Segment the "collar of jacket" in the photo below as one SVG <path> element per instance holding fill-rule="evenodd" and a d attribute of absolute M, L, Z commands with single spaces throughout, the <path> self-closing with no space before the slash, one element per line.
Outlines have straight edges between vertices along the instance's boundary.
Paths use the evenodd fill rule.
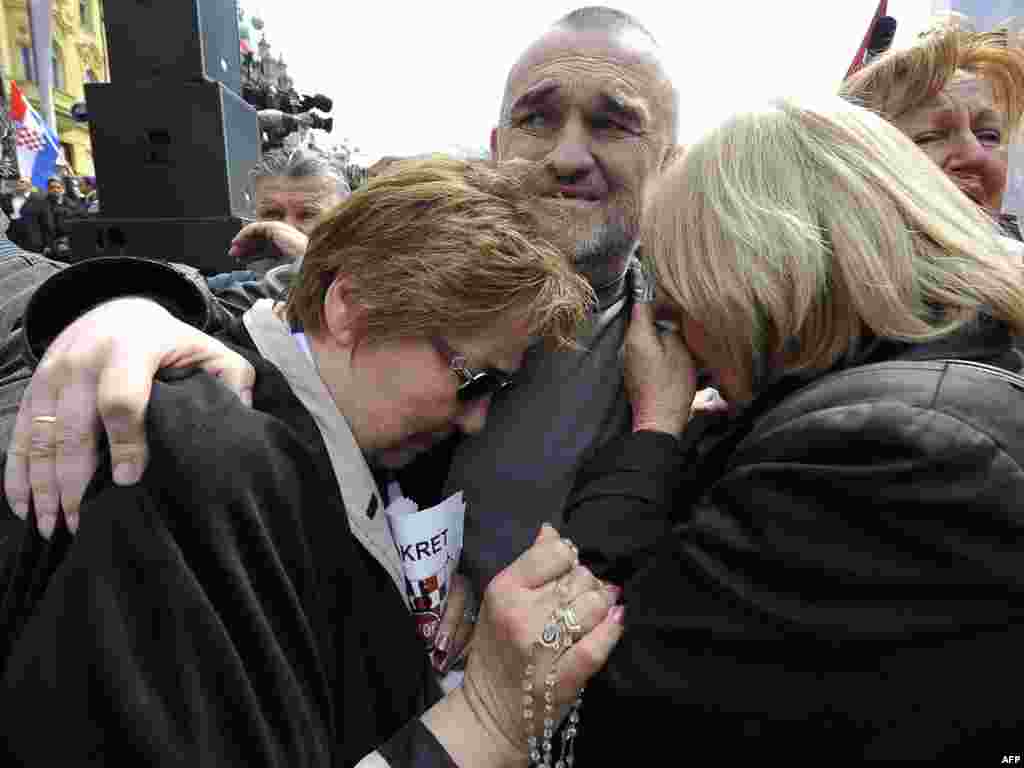
<path fill-rule="evenodd" d="M 960 359 L 986 362 L 1013 372 L 1019 372 L 1024 366 L 1024 359 L 1013 349 L 1013 338 L 1008 327 L 1003 322 L 981 312 L 977 317 L 954 332 L 927 342 L 915 343 L 866 335 L 858 340 L 843 357 L 829 369 L 794 373 L 772 378 L 758 390 L 757 396 L 745 411 L 761 413 L 795 390 L 801 388 L 826 375 L 857 366 L 894 360 L 921 360 Z"/>
<path fill-rule="evenodd" d="M 243 323 L 261 355 L 279 370 L 295 395 L 312 416 L 325 443 L 346 509 L 352 532 L 363 546 L 387 571 L 406 605 L 403 572 L 387 521 L 380 492 L 364 456 L 358 446 L 349 426 L 330 395 L 313 362 L 295 341 L 287 325 L 274 311 L 275 302 L 269 298 L 257 301 L 243 316 Z"/>
<path fill-rule="evenodd" d="M 871 337 L 864 338 L 843 358 L 830 369 L 786 375 L 766 385 L 746 408 L 709 426 L 705 436 L 707 440 L 701 452 L 701 488 L 706 487 L 721 474 L 735 448 L 753 429 L 759 419 L 789 396 L 829 374 L 860 366 L 889 361 L 917 361 L 953 359 L 983 362 L 1017 374 L 1024 370 L 1024 355 L 1014 348 L 1013 338 L 1006 324 L 985 314 L 981 315 L 952 333 L 925 343 L 914 343 Z"/>

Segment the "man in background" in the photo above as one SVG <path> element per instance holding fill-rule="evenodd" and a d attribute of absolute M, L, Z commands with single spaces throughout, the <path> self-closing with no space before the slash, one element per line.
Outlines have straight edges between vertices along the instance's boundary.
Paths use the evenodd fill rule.
<path fill-rule="evenodd" d="M 53 224 L 50 209 L 45 198 L 34 191 L 30 178 L 22 177 L 17 180 L 14 192 L 0 196 L 0 207 L 10 223 L 6 238 L 21 248 L 36 253 L 42 253 L 49 245 L 53 236 Z"/>
<path fill-rule="evenodd" d="M 49 207 L 52 224 L 52 236 L 49 245 L 50 250 L 48 254 L 60 261 L 69 261 L 71 257 L 70 240 L 71 228 L 70 219 L 84 214 L 79 207 L 69 196 L 63 180 L 60 176 L 53 176 L 48 181 L 46 202 Z"/>
<path fill-rule="evenodd" d="M 300 260 L 308 243 L 308 238 L 321 214 L 343 201 L 351 192 L 341 167 L 327 154 L 307 147 L 292 150 L 278 149 L 265 153 L 251 175 L 254 193 L 257 222 L 244 228 L 235 239 L 232 252 L 237 259 L 248 260 L 268 240 L 276 248 L 276 253 L 260 256 L 248 263 L 247 268 L 262 275 L 272 268 Z"/>
<path fill-rule="evenodd" d="M 325 153 L 305 148 L 291 150 L 277 149 L 265 153 L 251 175 L 254 193 L 257 221 L 243 228 L 234 239 L 230 252 L 246 269 L 214 276 L 206 280 L 211 292 L 221 300 L 219 305 L 232 314 L 241 314 L 258 298 L 278 298 L 287 287 L 308 245 L 308 239 L 319 216 L 348 197 L 351 193 L 341 166 Z"/>
<path fill-rule="evenodd" d="M 96 180 L 94 176 L 85 176 L 80 178 L 80 187 L 82 194 L 82 202 L 89 214 L 99 213 L 99 205 L 98 192 L 96 184 Z"/>

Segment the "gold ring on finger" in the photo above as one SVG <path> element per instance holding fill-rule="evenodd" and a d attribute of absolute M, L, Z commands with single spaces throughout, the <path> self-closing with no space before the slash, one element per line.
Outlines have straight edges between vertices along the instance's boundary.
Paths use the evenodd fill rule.
<path fill-rule="evenodd" d="M 582 634 L 582 628 L 575 610 L 572 606 L 567 606 L 559 610 L 559 614 L 562 621 L 568 631 L 575 635 Z"/>

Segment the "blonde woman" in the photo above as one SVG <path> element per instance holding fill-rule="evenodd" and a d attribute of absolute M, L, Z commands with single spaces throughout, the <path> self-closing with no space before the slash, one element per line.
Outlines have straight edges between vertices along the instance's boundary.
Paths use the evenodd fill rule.
<path fill-rule="evenodd" d="M 644 242 L 659 279 L 660 304 L 637 306 L 627 341 L 627 377 L 638 431 L 607 448 L 583 474 L 567 529 L 586 559 L 599 533 L 659 521 L 673 529 L 650 558 L 599 565 L 624 580 L 630 611 L 626 634 L 589 696 L 582 760 L 610 759 L 622 745 L 623 717 L 640 724 L 670 716 L 678 726 L 649 737 L 698 755 L 707 747 L 738 765 L 743 757 L 859 761 L 958 757 L 962 766 L 997 757 L 1023 733 L 1024 542 L 1024 380 L 1010 334 L 1024 332 L 1024 288 L 993 224 L 904 134 L 876 115 L 833 96 L 818 103 L 785 100 L 735 116 L 706 135 L 666 172 L 647 202 Z M 729 433 L 700 457 L 680 455 L 675 439 L 684 431 L 697 366 L 713 369 L 723 393 L 738 410 Z M 654 317 L 675 323 L 681 334 L 658 332 Z"/>
<path fill-rule="evenodd" d="M 1007 179 L 1007 146 L 1020 127 L 1024 110 L 1024 49 L 1007 46 L 1005 33 L 977 33 L 947 25 L 938 26 L 912 47 L 888 53 L 846 81 L 840 91 L 844 97 L 878 112 L 912 139 L 934 163 L 938 165 L 969 198 L 993 214 L 1000 212 Z"/>

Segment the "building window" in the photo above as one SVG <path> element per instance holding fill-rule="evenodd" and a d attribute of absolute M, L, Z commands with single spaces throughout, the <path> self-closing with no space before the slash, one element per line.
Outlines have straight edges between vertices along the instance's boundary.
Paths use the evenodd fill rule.
<path fill-rule="evenodd" d="M 82 27 L 88 30 L 92 30 L 93 28 L 91 9 L 91 0 L 79 0 L 80 22 Z"/>
<path fill-rule="evenodd" d="M 53 86 L 55 90 L 66 91 L 66 83 L 64 67 L 64 61 L 61 49 L 54 44 L 52 56 L 53 76 Z"/>
<path fill-rule="evenodd" d="M 93 83 L 97 82 L 96 74 L 92 68 L 86 68 L 84 75 L 84 83 Z"/>
<path fill-rule="evenodd" d="M 74 161 L 74 147 L 70 144 L 65 142 L 61 142 L 61 147 L 63 151 L 64 158 L 69 168 L 74 169 L 75 166 Z"/>
<path fill-rule="evenodd" d="M 35 82 L 36 78 L 34 64 L 34 59 L 32 49 L 28 47 L 21 47 L 21 56 L 24 80 Z"/>

